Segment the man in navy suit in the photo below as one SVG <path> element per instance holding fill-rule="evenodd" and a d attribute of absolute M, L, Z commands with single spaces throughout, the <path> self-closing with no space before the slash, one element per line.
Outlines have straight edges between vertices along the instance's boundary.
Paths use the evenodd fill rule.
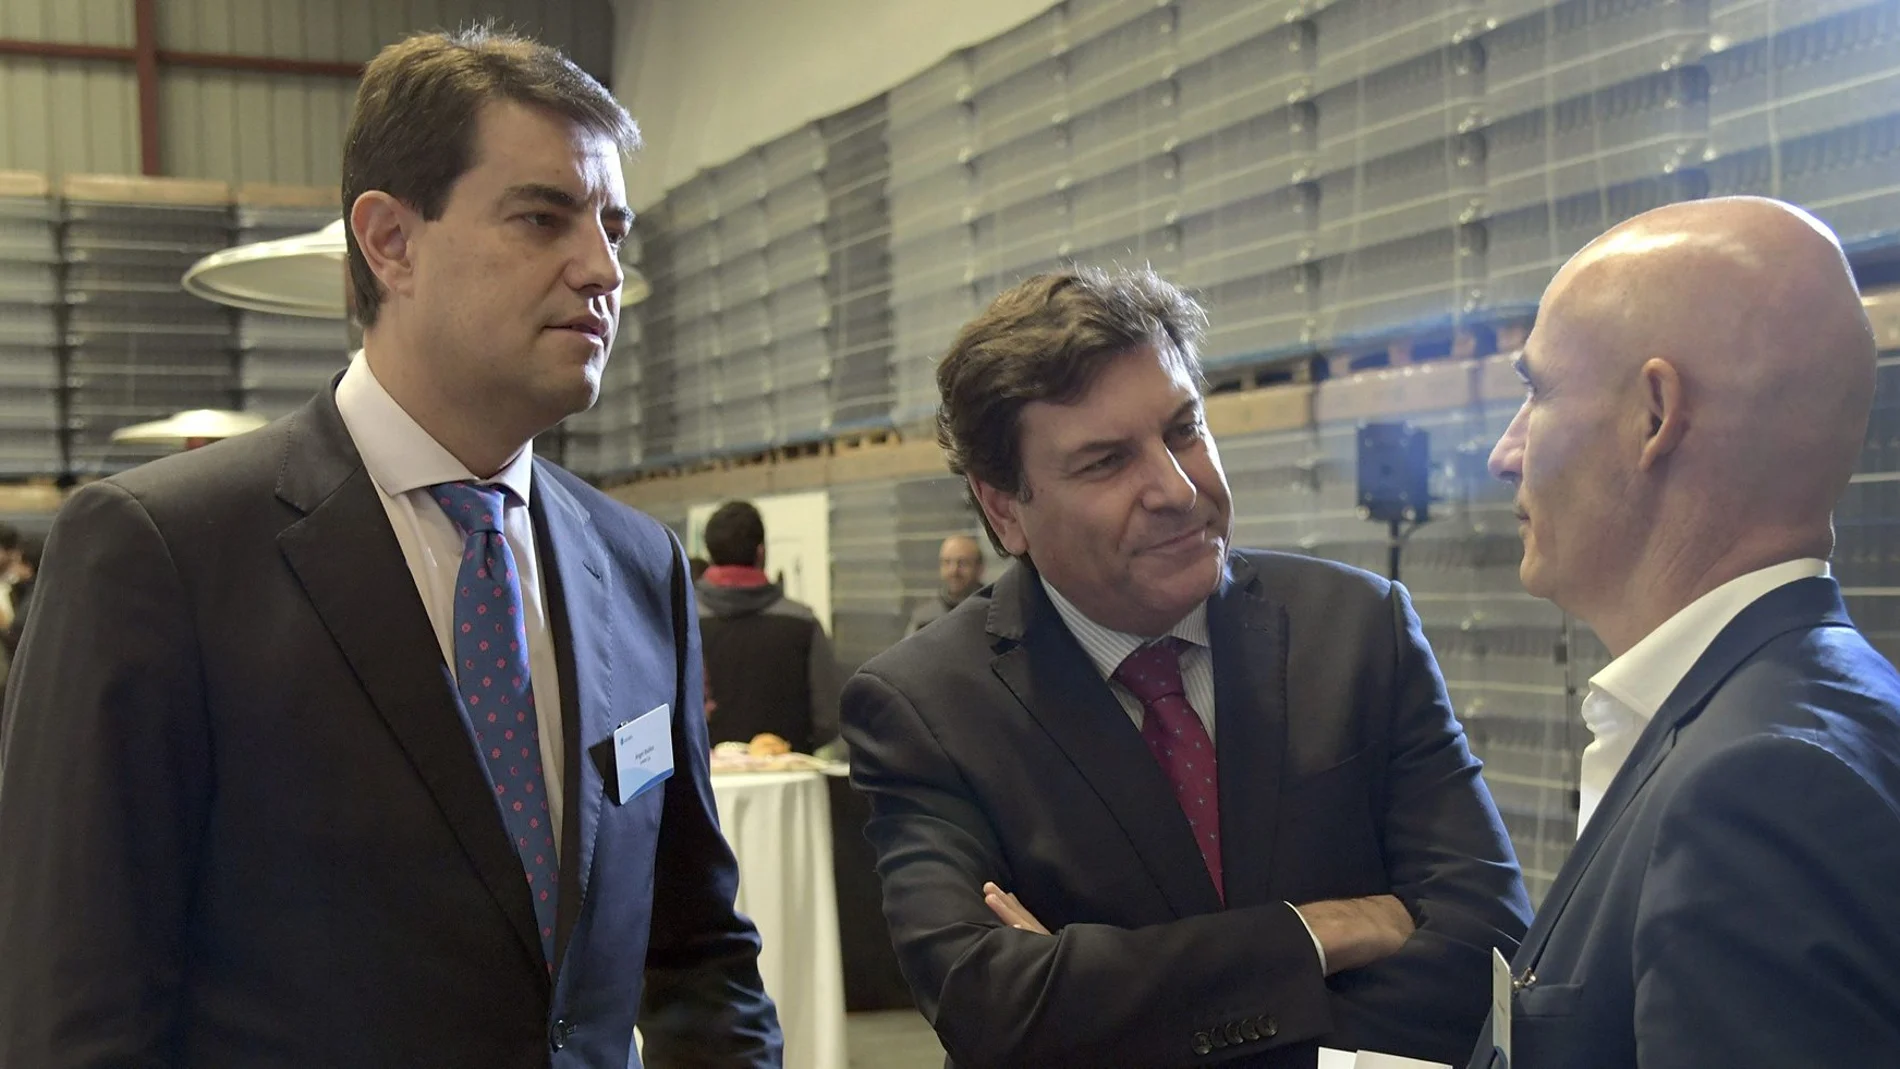
<path fill-rule="evenodd" d="M 13 671 L 0 791 L 0 1065 L 46 1069 L 117 1066 L 454 1067 L 461 1069 L 639 1066 L 634 1037 L 643 998 L 664 1013 L 645 1030 L 652 1063 L 751 1068 L 779 1065 L 779 1028 L 757 972 L 758 933 L 733 907 L 737 878 L 708 787 L 699 649 L 685 556 L 669 532 L 531 453 L 534 436 L 594 402 L 620 311 L 617 247 L 629 230 L 620 163 L 639 135 L 604 88 L 547 47 L 476 31 L 412 38 L 385 50 L 366 70 L 344 155 L 351 279 L 365 350 L 329 390 L 266 430 L 152 464 L 81 490 L 60 513 L 47 550 L 43 588 Z"/>
<path fill-rule="evenodd" d="M 1857 464 L 1875 387 L 1875 340 L 1835 237 L 1808 214 L 1770 200 L 1736 198 L 1667 206 L 1618 226 L 1583 251 L 1553 280 L 1518 365 L 1530 393 L 1490 458 L 1493 473 L 1516 486 L 1525 586 L 1591 625 L 1615 659 L 1591 680 L 1582 713 L 1594 737 L 1583 756 L 1581 836 L 1518 954 L 1512 1037 L 1515 1069 L 1658 1069 L 1900 1065 L 1900 675 L 1851 624 L 1826 561 L 1833 548 L 1832 510 Z"/>

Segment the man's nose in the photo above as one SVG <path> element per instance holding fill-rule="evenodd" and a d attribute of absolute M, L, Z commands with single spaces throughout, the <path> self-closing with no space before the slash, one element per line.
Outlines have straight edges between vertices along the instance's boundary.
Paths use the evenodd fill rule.
<path fill-rule="evenodd" d="M 1143 504 L 1152 511 L 1185 511 L 1193 507 L 1199 496 L 1198 488 L 1173 451 L 1164 447 L 1155 451 L 1154 455 L 1146 464 L 1148 479 L 1142 498 Z"/>
<path fill-rule="evenodd" d="M 1489 455 L 1487 466 L 1489 472 L 1494 478 L 1514 483 L 1521 473 L 1523 426 L 1527 417 L 1528 400 L 1517 412 Z"/>

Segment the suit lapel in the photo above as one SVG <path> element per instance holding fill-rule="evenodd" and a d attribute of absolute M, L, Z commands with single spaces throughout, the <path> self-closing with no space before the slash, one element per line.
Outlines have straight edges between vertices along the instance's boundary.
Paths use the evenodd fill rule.
<path fill-rule="evenodd" d="M 604 797 L 605 785 L 588 776 L 587 745 L 610 737 L 614 728 L 611 651 L 615 622 L 608 609 L 605 555 L 590 516 L 538 460 L 531 507 L 542 571 L 548 585 L 550 624 L 557 651 L 563 721 L 566 797 L 561 890 L 556 941 L 557 964 L 562 958 L 588 892 Z"/>
<path fill-rule="evenodd" d="M 1208 626 L 1213 659 L 1223 878 L 1229 909 L 1278 901 L 1272 893 L 1273 860 L 1287 727 L 1287 626 L 1284 611 L 1262 597 L 1252 565 L 1242 557 L 1230 557 L 1229 576 L 1208 606 Z"/>
<path fill-rule="evenodd" d="M 355 449 L 328 390 L 298 413 L 288 439 L 277 496 L 305 514 L 278 534 L 279 546 L 313 606 L 373 704 L 431 792 L 469 860 L 543 975 L 541 945 L 519 858 L 509 842 L 456 697 L 456 686 L 391 527 L 379 494 Z"/>
<path fill-rule="evenodd" d="M 1828 577 L 1799 580 L 1771 591 L 1742 611 L 1722 630 L 1646 726 L 1541 905 L 1517 957 L 1520 967 L 1534 969 L 1554 929 L 1583 876 L 1626 812 L 1676 744 L 1677 735 L 1700 715 L 1712 694 L 1739 666 L 1774 638 L 1790 631 L 1830 625 L 1850 626 L 1836 583 Z"/>
<path fill-rule="evenodd" d="M 1674 746 L 1677 729 L 1664 709 L 1648 724 L 1621 768 L 1540 906 L 1515 962 L 1522 968 L 1534 968 L 1555 925 L 1576 890 L 1582 876 L 1629 805 Z"/>
<path fill-rule="evenodd" d="M 989 627 L 1006 645 L 993 662 L 993 670 L 1068 758 L 1123 829 L 1173 911 L 1181 917 L 1220 911 L 1221 903 L 1168 781 L 1104 680 L 1049 601 L 1033 568 L 1017 563 L 999 579 L 993 592 Z"/>

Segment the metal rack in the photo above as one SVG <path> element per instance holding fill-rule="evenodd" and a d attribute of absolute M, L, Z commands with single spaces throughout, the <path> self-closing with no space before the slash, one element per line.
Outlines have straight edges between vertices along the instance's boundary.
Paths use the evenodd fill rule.
<path fill-rule="evenodd" d="M 65 469 L 62 436 L 61 316 L 58 237 L 59 211 L 42 179 L 0 176 L 0 477 L 14 478 L 57 474 Z"/>
<path fill-rule="evenodd" d="M 242 408 L 276 419 L 302 406 L 344 368 L 348 359 L 348 329 L 342 321 L 241 310 L 237 312 L 238 385 Z M 338 208 L 240 202 L 235 212 L 235 240 L 240 244 L 287 238 L 319 229 L 337 219 Z"/>
<path fill-rule="evenodd" d="M 179 282 L 188 267 L 202 257 L 232 244 L 233 222 L 228 192 L 219 183 L 126 183 L 68 179 L 64 191 L 60 252 L 63 265 L 63 367 L 70 471 L 82 475 L 112 474 L 162 455 L 163 447 L 112 443 L 111 432 L 126 425 L 161 419 L 187 408 L 235 408 L 239 401 L 238 348 L 234 312 L 184 293 Z"/>

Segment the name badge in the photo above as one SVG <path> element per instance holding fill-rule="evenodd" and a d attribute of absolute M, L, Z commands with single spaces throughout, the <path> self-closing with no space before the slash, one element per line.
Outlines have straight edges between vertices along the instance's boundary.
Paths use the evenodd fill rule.
<path fill-rule="evenodd" d="M 613 739 L 618 804 L 625 804 L 666 780 L 674 771 L 670 704 L 662 704 L 649 712 L 618 727 Z"/>
<path fill-rule="evenodd" d="M 1492 955 L 1491 1008 L 1472 1056 L 1467 1065 L 1467 1069 L 1511 1069 L 1511 1041 L 1512 1001 L 1514 993 L 1522 987 L 1513 976 L 1509 964 L 1495 948 Z"/>

